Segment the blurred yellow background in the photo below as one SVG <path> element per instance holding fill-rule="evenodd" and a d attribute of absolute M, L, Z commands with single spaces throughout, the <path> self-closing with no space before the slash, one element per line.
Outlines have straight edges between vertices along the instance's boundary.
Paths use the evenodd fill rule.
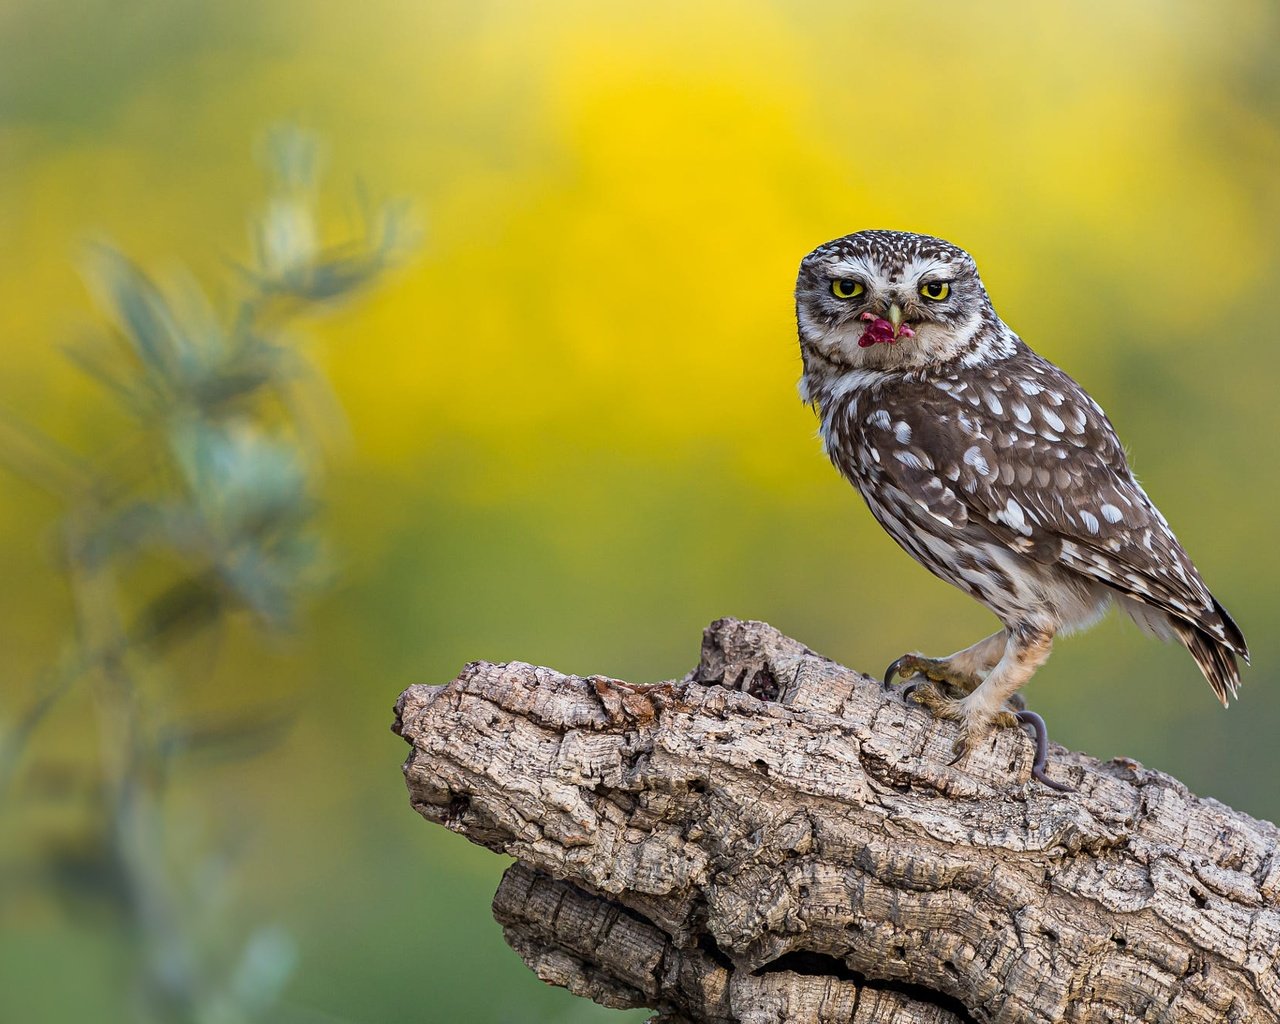
<path fill-rule="evenodd" d="M 327 195 L 339 211 L 355 183 L 412 199 L 424 240 L 411 260 L 368 297 L 313 328 L 311 343 L 347 413 L 346 436 L 326 480 L 324 524 L 339 562 L 339 582 L 287 641 L 264 642 L 247 626 L 187 655 L 192 709 L 301 693 L 299 719 L 281 747 L 252 761 L 194 768 L 183 780 L 210 836 L 236 835 L 234 922 L 277 922 L 297 940 L 300 960 L 279 1019 L 317 1022 L 629 1020 L 541 986 L 505 946 L 487 905 L 505 862 L 417 819 L 398 775 L 404 745 L 387 731 L 394 697 L 410 682 L 446 682 L 468 659 L 521 660 L 639 680 L 679 676 L 696 662 L 701 627 L 722 614 L 765 619 L 823 653 L 875 675 L 904 650 L 951 651 L 991 631 L 990 615 L 901 554 L 821 456 L 812 413 L 800 404 L 791 291 L 798 260 L 820 242 L 865 227 L 935 233 L 972 251 L 999 312 L 1032 346 L 1076 376 L 1111 414 L 1143 482 L 1249 638 L 1255 655 L 1238 708 L 1222 712 L 1185 652 L 1157 644 L 1118 619 L 1062 644 L 1027 692 L 1057 741 L 1102 757 L 1128 755 L 1259 817 L 1280 818 L 1274 518 L 1279 347 L 1271 300 L 1280 289 L 1277 8 L 1263 0 L 1121 4 L 595 3 L 86 0 L 73 4 L 9 0 L 0 14 L 0 303 L 4 328 L 0 404 L 86 453 L 117 421 L 58 349 L 98 317 L 77 271 L 85 240 L 106 236 L 146 267 L 220 281 L 247 248 L 245 217 L 263 191 L 252 147 L 268 124 L 293 118 L 328 142 Z M 133 1020 L 124 950 L 106 917 L 44 892 L 21 858 L 68 824 L 50 811 L 29 843 L 9 841 L 0 892 L 0 1021 Z M 67 630 L 69 602 L 51 554 L 56 503 L 12 477 L 0 475 L 0 650 L 5 651 L 0 715 L 13 715 Z M 55 750 L 80 713 L 68 704 L 36 740 Z"/>

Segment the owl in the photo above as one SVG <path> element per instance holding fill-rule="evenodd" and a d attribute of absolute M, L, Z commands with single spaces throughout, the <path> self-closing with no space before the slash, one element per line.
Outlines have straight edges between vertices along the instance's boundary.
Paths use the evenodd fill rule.
<path fill-rule="evenodd" d="M 905 693 L 939 717 L 961 723 L 960 756 L 994 727 L 1030 722 L 1037 730 L 1036 779 L 1061 790 L 1046 774 L 1044 722 L 1024 708 L 1017 692 L 1047 659 L 1056 636 L 1086 628 L 1116 604 L 1146 631 L 1185 645 L 1224 707 L 1240 683 L 1236 656 L 1248 661 L 1247 644 L 1129 468 L 1125 452 L 1103 410 L 1069 375 L 1031 350 L 995 313 L 970 254 L 933 236 L 869 229 L 824 244 L 802 259 L 796 289 L 796 309 L 803 370 L 799 393 L 819 413 L 822 444 L 836 468 L 859 490 L 874 517 L 898 544 L 932 573 L 965 591 L 993 611 L 1003 628 L 946 658 L 907 653 L 885 675 L 913 679 Z"/>

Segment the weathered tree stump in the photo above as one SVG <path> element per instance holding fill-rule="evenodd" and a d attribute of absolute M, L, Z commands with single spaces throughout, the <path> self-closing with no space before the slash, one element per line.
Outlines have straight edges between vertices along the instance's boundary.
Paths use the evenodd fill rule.
<path fill-rule="evenodd" d="M 518 861 L 507 870 L 492 905 L 509 943 L 541 978 L 610 1007 L 653 1007 L 664 1024 L 1046 1022 L 1280 1022 L 1280 858 L 1277 827 L 1192 795 L 1180 782 L 1127 760 L 1100 761 L 1056 748 L 1049 773 L 1079 788 L 1075 794 L 1057 794 L 1030 779 L 1033 744 L 1021 731 L 1002 730 L 958 764 L 949 765 L 957 732 L 867 677 L 826 660 L 763 623 L 720 620 L 706 630 L 700 666 L 684 680 L 645 686 L 599 677 L 572 677 L 524 664 L 471 664 L 447 686 L 411 686 L 397 703 L 395 728 L 413 748 L 404 769 L 412 804 L 423 816 Z"/>

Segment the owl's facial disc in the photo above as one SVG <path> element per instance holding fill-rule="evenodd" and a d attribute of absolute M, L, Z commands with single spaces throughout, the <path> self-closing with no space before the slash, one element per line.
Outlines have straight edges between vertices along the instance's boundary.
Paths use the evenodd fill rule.
<path fill-rule="evenodd" d="M 941 366 L 972 352 L 976 346 L 1011 345 L 1016 338 L 993 311 L 973 260 L 964 250 L 934 237 L 903 232 L 873 230 L 855 233 L 818 247 L 801 261 L 796 288 L 796 309 L 806 394 L 815 395 L 825 381 L 838 381 L 852 371 L 907 371 Z"/>

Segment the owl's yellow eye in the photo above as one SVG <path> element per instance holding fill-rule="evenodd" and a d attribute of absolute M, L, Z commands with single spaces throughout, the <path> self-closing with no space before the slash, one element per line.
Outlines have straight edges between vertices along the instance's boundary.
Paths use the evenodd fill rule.
<path fill-rule="evenodd" d="M 919 291 L 924 298 L 934 301 L 940 301 L 944 299 L 949 295 L 950 289 L 949 283 L 944 281 L 936 281 L 921 284 Z"/>
<path fill-rule="evenodd" d="M 854 279 L 834 279 L 831 283 L 832 293 L 837 297 L 843 299 L 850 299 L 859 296 L 866 290 L 861 282 Z"/>

